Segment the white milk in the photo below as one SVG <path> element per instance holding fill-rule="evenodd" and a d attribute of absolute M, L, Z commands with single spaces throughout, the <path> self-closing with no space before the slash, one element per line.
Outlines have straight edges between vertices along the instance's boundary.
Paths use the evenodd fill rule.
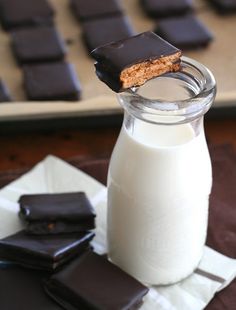
<path fill-rule="evenodd" d="M 177 282 L 190 274 L 197 266 L 202 256 L 203 246 L 205 242 L 208 216 L 208 201 L 212 183 L 211 164 L 203 130 L 203 128 L 197 138 L 190 124 L 165 126 L 153 125 L 139 121 L 132 136 L 123 126 L 111 160 L 108 179 L 108 238 L 109 256 L 112 261 L 126 271 L 141 281 L 150 284 L 167 284 Z"/>

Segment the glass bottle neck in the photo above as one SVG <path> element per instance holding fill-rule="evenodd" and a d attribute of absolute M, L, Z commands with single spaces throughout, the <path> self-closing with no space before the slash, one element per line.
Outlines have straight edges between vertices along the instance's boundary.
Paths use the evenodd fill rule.
<path fill-rule="evenodd" d="M 203 116 L 200 117 L 187 123 L 173 124 L 169 125 L 165 124 L 156 124 L 152 123 L 139 119 L 125 111 L 124 117 L 123 126 L 122 130 L 125 130 L 129 135 L 131 137 L 138 142 L 147 145 L 151 147 L 173 147 L 184 144 L 189 142 L 201 134 L 204 135 Z"/>
<path fill-rule="evenodd" d="M 187 124 L 202 117 L 210 108 L 214 100 L 216 92 L 216 86 L 214 77 L 208 69 L 199 63 L 189 58 L 183 57 L 181 64 L 182 66 L 181 71 L 167 74 L 149 81 L 139 88 L 132 88 L 118 95 L 119 100 L 126 112 L 136 118 L 148 123 L 168 125 Z"/>

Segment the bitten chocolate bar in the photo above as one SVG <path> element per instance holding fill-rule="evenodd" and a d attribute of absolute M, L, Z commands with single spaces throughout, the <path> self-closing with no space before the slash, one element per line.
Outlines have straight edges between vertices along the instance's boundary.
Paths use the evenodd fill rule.
<path fill-rule="evenodd" d="M 26 224 L 26 232 L 33 234 L 53 234 L 88 231 L 95 228 L 95 212 L 89 200 L 84 192 L 74 192 L 72 193 L 48 194 L 22 195 L 19 200 L 20 208 L 19 216 Z"/>
<path fill-rule="evenodd" d="M 20 232 L 0 240 L 0 260 L 12 262 L 25 267 L 52 271 L 54 270 L 71 259 L 84 252 L 89 247 L 89 243 L 95 235 L 91 232 L 51 236 L 32 236 L 28 235 L 23 231 Z"/>
<path fill-rule="evenodd" d="M 119 310 L 123 309 L 128 310 L 133 310 L 138 309 L 142 302 L 144 295 L 148 293 L 148 288 L 143 285 L 103 257 L 90 251 L 81 256 L 56 274 L 52 276 L 46 284 L 46 290 L 50 296 L 66 309 L 94 309 Z"/>
<path fill-rule="evenodd" d="M 99 47 L 92 52 L 92 55 L 97 62 L 95 64 L 97 76 L 112 89 L 117 92 L 120 92 L 135 86 L 141 86 L 147 81 L 153 78 L 168 72 L 174 72 L 180 70 L 180 61 L 181 51 L 170 44 L 152 32 L 145 32 L 127 39 L 115 42 Z"/>

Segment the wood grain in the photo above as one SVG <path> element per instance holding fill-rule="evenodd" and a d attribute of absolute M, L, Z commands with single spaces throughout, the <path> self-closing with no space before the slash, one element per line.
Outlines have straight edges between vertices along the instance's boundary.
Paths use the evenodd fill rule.
<path fill-rule="evenodd" d="M 22 133 L 0 136 L 0 171 L 4 171 L 32 166 L 49 154 L 53 154 L 62 158 L 65 159 L 76 157 L 80 158 L 81 160 L 95 158 L 109 158 L 119 133 L 119 127 L 108 127 L 97 129 L 63 130 L 40 133 L 36 132 L 28 133 Z M 209 143 L 218 144 L 229 144 L 233 145 L 236 151 L 236 120 L 232 119 L 233 120 L 210 120 L 206 120 L 205 123 L 206 135 Z"/>

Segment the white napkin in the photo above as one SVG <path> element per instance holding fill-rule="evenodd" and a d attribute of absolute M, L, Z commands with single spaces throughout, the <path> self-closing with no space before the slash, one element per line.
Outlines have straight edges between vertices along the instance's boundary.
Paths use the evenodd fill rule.
<path fill-rule="evenodd" d="M 93 241 L 93 246 L 98 253 L 102 254 L 106 252 L 106 198 L 107 194 L 106 187 L 101 184 L 89 176 L 65 162 L 53 156 L 49 156 L 38 164 L 29 172 L 0 190 L 0 239 L 21 230 L 22 226 L 17 214 L 19 209 L 17 202 L 21 194 L 44 193 L 55 193 L 75 191 L 85 191 L 90 199 L 95 208 L 97 215 L 96 222 L 96 236 Z M 216 293 L 226 287 L 236 276 L 236 259 L 229 258 L 205 246 L 202 260 L 197 270 L 186 279 L 181 282 L 174 285 L 166 286 L 151 287 L 149 292 L 146 296 L 141 310 L 199 310 L 204 309 Z"/>

